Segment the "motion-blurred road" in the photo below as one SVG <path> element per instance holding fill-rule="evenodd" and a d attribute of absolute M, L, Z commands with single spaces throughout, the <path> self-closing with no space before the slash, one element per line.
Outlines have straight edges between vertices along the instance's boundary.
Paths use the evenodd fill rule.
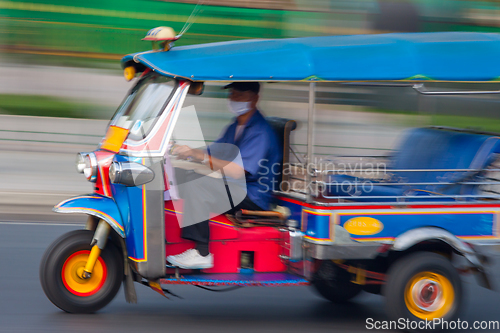
<path fill-rule="evenodd" d="M 11 218 L 11 223 L 0 223 L 0 266 L 2 270 L 0 277 L 0 332 L 152 332 L 274 332 L 368 332 L 365 326 L 367 318 L 385 320 L 383 297 L 364 293 L 346 305 L 334 305 L 316 296 L 310 287 L 250 287 L 224 293 L 209 292 L 190 286 L 172 286 L 171 290 L 184 298 L 167 300 L 144 286 L 136 285 L 138 293 L 138 304 L 126 304 L 122 289 L 110 304 L 96 314 L 86 315 L 67 314 L 52 305 L 43 293 L 38 278 L 38 267 L 44 251 L 52 241 L 64 233 L 82 226 L 41 223 L 23 223 Z M 500 320 L 498 301 L 499 294 L 479 287 L 473 283 L 465 283 L 464 309 L 461 319 L 469 322 L 487 320 Z"/>

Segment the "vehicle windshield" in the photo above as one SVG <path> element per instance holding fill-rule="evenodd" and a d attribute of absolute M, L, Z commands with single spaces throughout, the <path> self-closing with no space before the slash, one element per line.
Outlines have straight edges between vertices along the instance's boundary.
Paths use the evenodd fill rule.
<path fill-rule="evenodd" d="M 139 140 L 145 137 L 149 132 L 158 118 L 162 113 L 170 99 L 176 87 L 176 81 L 159 75 L 150 75 L 140 81 L 132 90 L 130 94 L 123 102 L 118 109 L 111 121 L 110 125 L 130 129 L 130 133 L 129 138 L 135 140 Z"/>

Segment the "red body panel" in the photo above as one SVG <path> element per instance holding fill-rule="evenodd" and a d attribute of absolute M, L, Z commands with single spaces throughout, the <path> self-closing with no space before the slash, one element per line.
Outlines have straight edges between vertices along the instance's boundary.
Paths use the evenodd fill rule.
<path fill-rule="evenodd" d="M 249 251 L 254 252 L 254 270 L 257 272 L 281 272 L 286 271 L 286 267 L 283 263 L 279 256 L 283 251 L 282 244 L 287 233 L 279 231 L 277 228 L 269 227 L 236 228 L 224 215 L 214 217 L 210 221 L 210 230 L 211 238 L 209 248 L 210 252 L 214 255 L 214 267 L 203 271 L 206 273 L 238 273 L 240 270 L 240 260 L 242 251 Z M 178 254 L 190 248 L 194 247 L 194 242 L 186 240 L 181 238 L 181 229 L 177 218 L 182 219 L 182 214 L 178 211 L 174 213 L 172 202 L 165 202 L 165 228 L 167 244 L 166 245 L 166 256 L 171 255 Z M 176 208 L 180 207 L 176 203 Z"/>
<path fill-rule="evenodd" d="M 103 150 L 93 152 L 95 153 L 98 165 L 98 173 L 95 185 L 95 193 L 108 197 L 112 197 L 110 185 L 109 174 L 109 169 L 113 160 L 115 153 Z"/>

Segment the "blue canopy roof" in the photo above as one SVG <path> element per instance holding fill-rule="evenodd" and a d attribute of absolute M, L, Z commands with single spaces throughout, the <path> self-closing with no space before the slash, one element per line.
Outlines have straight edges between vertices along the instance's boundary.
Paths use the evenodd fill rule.
<path fill-rule="evenodd" d="M 456 32 L 442 33 L 399 33 L 391 34 L 315 37 L 268 40 L 245 40 L 176 47 L 168 51 L 151 51 L 127 55 L 122 60 L 122 66 L 129 66 L 135 62 L 140 63 L 166 76 L 188 79 L 194 81 L 309 81 L 313 80 L 336 81 L 377 81 L 424 80 L 447 81 L 486 81 L 497 80 L 500 75 L 500 34 Z"/>

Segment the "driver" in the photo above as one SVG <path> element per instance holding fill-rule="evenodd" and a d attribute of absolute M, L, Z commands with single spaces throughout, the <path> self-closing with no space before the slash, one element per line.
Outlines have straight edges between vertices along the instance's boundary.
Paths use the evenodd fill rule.
<path fill-rule="evenodd" d="M 206 149 L 194 149 L 187 146 L 176 146 L 172 152 L 182 159 L 191 159 L 200 161 L 214 170 L 219 170 L 223 168 L 225 175 L 234 179 L 245 177 L 246 189 L 242 189 L 242 201 L 227 212 L 233 213 L 241 209 L 254 210 L 268 210 L 271 198 L 271 192 L 277 175 L 272 174 L 272 166 L 282 160 L 281 152 L 278 146 L 278 140 L 274 131 L 257 108 L 260 86 L 259 82 L 235 82 L 223 87 L 230 90 L 229 95 L 229 109 L 236 117 L 215 142 Z M 191 240 L 196 243 L 195 247 L 177 255 L 168 256 L 167 260 L 172 264 L 181 268 L 190 269 L 205 269 L 213 267 L 213 256 L 209 250 L 210 231 L 209 226 L 209 215 L 213 206 L 218 198 L 228 197 L 227 189 L 222 186 L 211 185 L 209 177 L 205 177 L 208 181 L 203 183 L 191 182 L 185 182 L 182 189 L 189 194 L 184 196 L 183 225 L 189 225 L 182 228 L 182 238 Z M 242 165 L 226 160 L 211 155 L 211 147 L 218 143 L 230 144 L 237 147 L 241 156 Z M 229 201 L 234 198 L 233 187 L 229 196 Z"/>

